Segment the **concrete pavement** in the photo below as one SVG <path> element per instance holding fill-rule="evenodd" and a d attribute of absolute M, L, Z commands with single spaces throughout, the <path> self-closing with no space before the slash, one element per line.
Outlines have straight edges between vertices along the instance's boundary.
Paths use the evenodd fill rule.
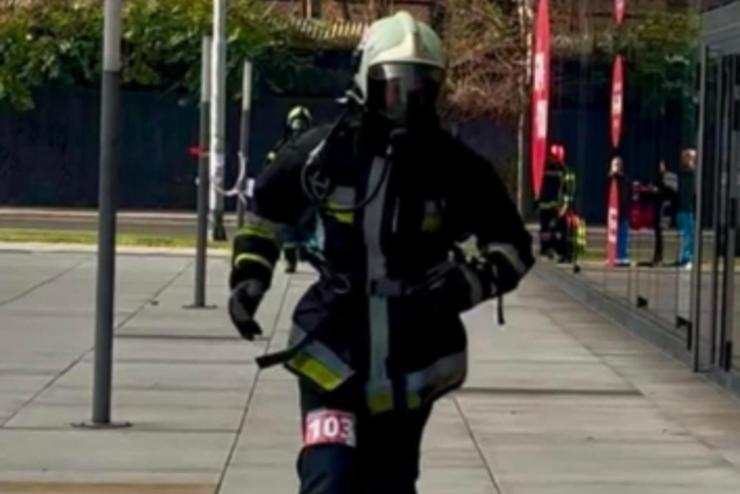
<path fill-rule="evenodd" d="M 223 310 L 183 310 L 192 300 L 192 262 L 185 256 L 120 255 L 114 378 L 114 419 L 133 422 L 131 429 L 94 431 L 71 428 L 70 423 L 90 418 L 95 257 L 88 253 L 47 253 L 0 251 L 0 493 L 145 494 L 149 492 L 187 494 L 282 494 L 296 491 L 294 464 L 299 443 L 296 388 L 292 378 L 281 370 L 257 373 L 251 358 L 271 348 L 280 348 L 287 338 L 291 309 L 313 277 L 306 271 L 289 278 L 279 274 L 259 316 L 267 335 L 253 345 L 236 339 Z M 465 389 L 438 402 L 425 442 L 420 494 L 470 493 L 540 494 L 634 494 L 733 493 L 740 489 L 740 404 L 689 370 L 585 308 L 533 274 L 518 293 L 506 299 L 507 327 L 495 327 L 493 306 L 486 305 L 466 315 L 471 343 L 471 372 Z M 209 264 L 209 300 L 223 306 L 227 263 L 216 257 Z"/>

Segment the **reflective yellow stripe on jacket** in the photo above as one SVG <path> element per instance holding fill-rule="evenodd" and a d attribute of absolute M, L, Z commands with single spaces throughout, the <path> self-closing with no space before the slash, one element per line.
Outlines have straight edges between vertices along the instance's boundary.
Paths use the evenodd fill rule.
<path fill-rule="evenodd" d="M 465 351 L 449 355 L 441 358 L 426 368 L 405 375 L 403 381 L 406 385 L 405 393 L 406 399 L 406 408 L 411 409 L 416 409 L 429 402 L 443 393 L 462 384 L 465 378 L 467 370 L 467 355 Z M 368 390 L 367 403 L 371 414 L 377 414 L 393 410 L 393 390 L 391 386 L 379 386 Z"/>
<path fill-rule="evenodd" d="M 232 260 L 232 267 L 239 270 L 248 269 L 252 265 L 267 269 L 270 275 L 279 257 L 280 249 L 278 235 L 280 229 L 279 225 L 249 212 L 245 219 L 245 224 L 237 233 L 234 238 L 234 248 Z"/>
<path fill-rule="evenodd" d="M 288 369 L 301 376 L 308 379 L 325 391 L 331 391 L 336 389 L 350 378 L 355 372 L 345 363 L 329 348 L 318 340 L 313 340 L 300 350 L 297 355 L 290 359 L 285 365 Z M 291 331 L 290 346 L 299 345 L 308 337 L 307 333 L 295 325 Z"/>

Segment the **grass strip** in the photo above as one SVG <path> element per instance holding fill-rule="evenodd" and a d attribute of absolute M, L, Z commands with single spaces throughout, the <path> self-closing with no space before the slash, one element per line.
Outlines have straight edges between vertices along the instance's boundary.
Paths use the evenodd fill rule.
<path fill-rule="evenodd" d="M 97 232 L 91 231 L 32 229 L 0 228 L 0 242 L 13 243 L 35 243 L 93 245 L 97 243 Z M 130 233 L 118 233 L 117 238 L 117 245 L 122 246 L 145 247 L 178 248 L 195 248 L 196 238 L 191 235 L 165 235 Z M 225 249 L 229 247 L 229 242 L 209 242 L 209 247 Z"/>

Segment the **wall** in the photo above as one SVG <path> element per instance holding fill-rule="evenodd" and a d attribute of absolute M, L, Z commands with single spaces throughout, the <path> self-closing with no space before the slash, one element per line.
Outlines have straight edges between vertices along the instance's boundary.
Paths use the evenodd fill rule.
<path fill-rule="evenodd" d="M 35 110 L 23 113 L 0 113 L 0 206 L 40 206 L 95 207 L 97 202 L 99 96 L 96 91 L 74 88 L 50 88 L 37 92 Z M 124 92 L 122 99 L 121 167 L 119 173 L 119 203 L 122 208 L 149 209 L 193 209 L 195 202 L 196 161 L 188 156 L 187 148 L 198 143 L 198 109 L 191 105 L 184 105 L 175 97 L 149 93 Z M 283 98 L 262 98 L 255 101 L 250 162 L 259 166 L 264 155 L 281 133 L 285 112 L 299 100 Z M 228 135 L 227 186 L 236 176 L 239 120 L 239 102 L 232 102 L 228 114 Z M 331 100 L 304 101 L 322 121 L 333 117 L 335 111 Z"/>
<path fill-rule="evenodd" d="M 95 207 L 97 202 L 99 93 L 94 90 L 66 87 L 44 89 L 36 93 L 36 109 L 23 113 L 0 112 L 0 206 Z M 164 209 L 187 210 L 195 208 L 196 161 L 188 156 L 187 149 L 198 142 L 198 107 L 180 101 L 176 96 L 144 92 L 124 92 L 122 98 L 121 168 L 119 172 L 119 206 L 126 209 Z M 261 170 L 263 158 L 281 135 L 286 112 L 295 104 L 304 104 L 311 110 L 318 122 L 329 122 L 337 116 L 339 108 L 331 98 L 306 99 L 270 96 L 256 98 L 253 104 L 252 131 L 250 146 L 250 176 Z M 510 129 L 485 122 L 475 122 L 462 127 L 461 136 L 501 168 L 510 161 L 515 149 L 515 136 Z M 227 186 L 233 183 L 238 169 L 237 155 L 239 135 L 239 102 L 235 101 L 229 106 L 227 129 Z"/>

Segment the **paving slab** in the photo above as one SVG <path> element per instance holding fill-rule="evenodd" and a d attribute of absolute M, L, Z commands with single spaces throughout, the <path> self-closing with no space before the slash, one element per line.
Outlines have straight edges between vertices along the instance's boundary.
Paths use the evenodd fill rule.
<path fill-rule="evenodd" d="M 640 395 L 611 395 L 607 393 L 595 395 L 580 395 L 576 393 L 568 395 L 555 394 L 529 395 L 524 394 L 490 395 L 469 394 L 462 391 L 458 399 L 473 429 L 482 434 L 526 434 L 568 438 L 600 439 L 604 438 L 626 440 L 630 438 L 639 440 L 651 437 L 661 439 L 667 436 L 687 436 L 685 429 L 677 424 L 667 421 L 665 416 Z"/>
<path fill-rule="evenodd" d="M 646 486 L 659 486 L 686 485 L 696 487 L 737 488 L 740 477 L 740 473 L 720 455 L 713 452 L 706 446 L 689 437 L 668 437 L 661 440 L 591 440 L 558 438 L 556 440 L 538 435 L 481 434 L 481 443 L 487 459 L 505 487 L 508 482 L 519 483 L 531 482 L 557 484 L 598 483 L 602 485 L 636 483 Z"/>
<path fill-rule="evenodd" d="M 79 481 L 101 482 L 108 472 L 115 474 L 115 479 L 146 480 L 150 472 L 174 482 L 182 475 L 192 483 L 194 475 L 202 482 L 212 483 L 217 480 L 223 467 L 232 437 L 231 433 L 214 433 L 186 434 L 179 432 L 99 431 L 46 431 L 1 429 L 0 435 L 0 481 L 27 480 L 31 477 L 46 481 L 66 479 Z"/>
<path fill-rule="evenodd" d="M 280 494 L 297 491 L 295 463 L 301 439 L 295 378 L 280 369 L 258 372 L 252 360 L 259 354 L 285 346 L 292 323 L 292 309 L 315 275 L 306 269 L 289 278 L 278 268 L 273 287 L 257 316 L 266 334 L 257 343 L 239 340 L 224 311 L 228 259 L 214 258 L 209 263 L 208 300 L 220 307 L 209 310 L 183 310 L 192 300 L 192 260 L 182 256 L 120 256 L 115 347 L 113 417 L 134 423 L 129 429 L 93 431 L 70 428 L 68 423 L 87 418 L 91 402 L 94 257 L 88 254 L 1 252 L 0 273 L 12 273 L 0 294 L 0 493 L 94 494 Z M 740 491 L 740 408 L 737 401 L 675 361 L 577 303 L 532 275 L 516 294 L 506 297 L 506 326 L 500 329 L 495 322 L 493 303 L 464 315 L 470 338 L 470 373 L 466 388 L 437 402 L 423 445 L 420 494 L 593 494 L 630 493 L 641 494 L 726 493 Z"/>
<path fill-rule="evenodd" d="M 9 304 L 14 300 L 21 297 L 65 274 L 90 261 L 90 257 L 86 255 L 60 256 L 47 256 L 30 253 L 2 252 L 3 260 L 1 264 L 2 284 L 0 284 L 0 306 Z"/>

